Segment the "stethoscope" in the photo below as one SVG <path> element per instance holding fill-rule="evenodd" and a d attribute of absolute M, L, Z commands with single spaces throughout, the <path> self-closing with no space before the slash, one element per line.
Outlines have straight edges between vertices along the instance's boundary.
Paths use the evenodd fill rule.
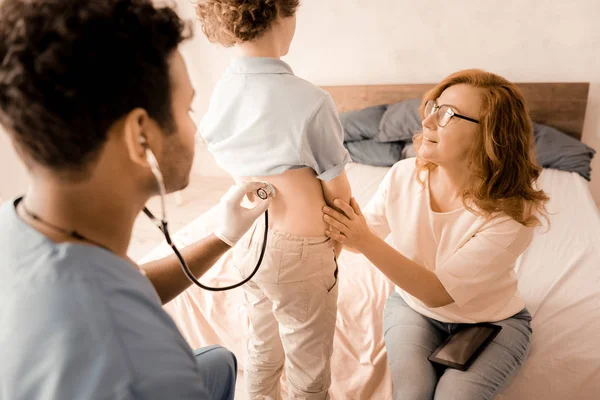
<path fill-rule="evenodd" d="M 143 213 L 160 229 L 164 236 L 168 245 L 170 246 L 177 257 L 184 273 L 190 281 L 204 290 L 213 291 L 224 291 L 234 289 L 243 285 L 252 279 L 258 271 L 265 254 L 268 236 L 268 210 L 264 213 L 265 225 L 261 250 L 256 266 L 250 275 L 236 284 L 223 287 L 213 287 L 207 286 L 198 281 L 192 273 L 180 252 L 172 240 L 168 228 L 168 223 L 166 215 L 165 197 L 166 193 L 163 177 L 156 158 L 142 136 L 142 144 L 146 150 L 146 156 L 158 186 L 161 206 L 161 220 L 157 219 L 145 206 Z M 257 190 L 258 197 L 265 201 L 269 195 L 268 190 L 274 194 L 274 188 L 269 185 L 267 190 L 262 188 Z"/>
<path fill-rule="evenodd" d="M 147 144 L 146 140 L 142 136 L 141 143 L 145 148 L 147 159 L 157 183 L 160 197 L 161 211 L 161 219 L 156 218 L 145 206 L 143 212 L 160 230 L 163 234 L 167 243 L 172 249 L 178 259 L 183 272 L 190 281 L 203 289 L 210 291 L 225 291 L 240 287 L 252 279 L 258 271 L 264 257 L 266 249 L 268 234 L 268 211 L 265 211 L 265 226 L 262 246 L 259 258 L 255 267 L 251 274 L 241 281 L 233 285 L 222 287 L 211 287 L 203 284 L 194 277 L 183 257 L 176 246 L 173 242 L 168 227 L 168 223 L 166 215 L 165 197 L 166 192 L 162 174 L 157 160 Z M 23 210 L 29 217 L 75 239 L 85 241 L 110 251 L 107 247 L 78 233 L 77 231 L 64 229 L 54 225 L 46 221 L 39 216 L 28 209 L 23 201 Z M 261 200 L 266 200 L 270 194 L 275 196 L 275 190 L 272 185 L 267 184 L 266 188 L 258 189 L 256 193 Z M 15 200 L 15 208 L 23 198 Z"/>

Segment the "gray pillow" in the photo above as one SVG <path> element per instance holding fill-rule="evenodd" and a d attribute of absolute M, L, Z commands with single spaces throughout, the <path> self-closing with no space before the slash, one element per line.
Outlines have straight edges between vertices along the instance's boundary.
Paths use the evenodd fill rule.
<path fill-rule="evenodd" d="M 373 139 L 378 132 L 381 119 L 387 109 L 387 105 L 381 105 L 367 108 L 357 111 L 346 112 L 339 115 L 344 131 L 344 141 L 349 142 L 369 139 Z"/>
<path fill-rule="evenodd" d="M 411 142 L 414 134 L 421 130 L 421 117 L 419 113 L 419 107 L 421 103 L 421 99 L 410 99 L 389 105 L 382 117 L 375 140 L 379 142 L 393 142 L 398 141 L 407 142 Z"/>
<path fill-rule="evenodd" d="M 384 167 L 391 166 L 402 159 L 403 143 L 398 142 L 390 143 L 382 143 L 371 139 L 371 140 L 354 141 L 345 143 L 344 145 L 350 154 L 353 161 L 357 163 L 375 166 L 380 166 Z"/>
<path fill-rule="evenodd" d="M 340 119 L 344 128 L 346 146 L 354 162 L 378 166 L 390 166 L 401 159 L 415 156 L 412 138 L 415 133 L 421 130 L 421 119 L 418 111 L 421 99 L 409 99 L 389 106 L 383 105 L 368 108 L 358 111 L 348 112 L 340 114 Z M 545 125 L 534 123 L 535 144 L 538 162 L 543 168 L 550 168 L 577 173 L 587 180 L 591 180 L 591 161 L 595 153 L 594 149 L 554 128 Z"/>
<path fill-rule="evenodd" d="M 589 181 L 591 178 L 591 168 L 590 164 L 595 152 L 595 150 L 576 139 L 552 127 L 540 124 L 534 123 L 534 129 L 535 143 L 538 162 L 542 167 L 555 169 L 577 173 Z"/>

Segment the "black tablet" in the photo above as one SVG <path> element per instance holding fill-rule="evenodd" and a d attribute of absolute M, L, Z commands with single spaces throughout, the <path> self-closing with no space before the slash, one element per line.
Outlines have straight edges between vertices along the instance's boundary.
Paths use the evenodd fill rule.
<path fill-rule="evenodd" d="M 470 366 L 492 341 L 502 329 L 501 326 L 485 323 L 466 325 L 448 337 L 431 355 L 428 359 L 432 362 L 440 364 L 463 371 L 466 371 Z"/>

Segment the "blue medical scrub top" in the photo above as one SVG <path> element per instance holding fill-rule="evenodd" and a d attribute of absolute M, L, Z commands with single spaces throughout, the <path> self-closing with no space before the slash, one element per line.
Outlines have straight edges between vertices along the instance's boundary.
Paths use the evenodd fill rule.
<path fill-rule="evenodd" d="M 0 209 L 0 399 L 12 400 L 31 399 L 112 399 L 206 399 L 210 397 L 191 349 L 168 314 L 162 309 L 160 300 L 150 281 L 133 265 L 102 248 L 81 244 L 52 242 L 20 219 L 16 212 L 15 202 L 5 202 Z"/>

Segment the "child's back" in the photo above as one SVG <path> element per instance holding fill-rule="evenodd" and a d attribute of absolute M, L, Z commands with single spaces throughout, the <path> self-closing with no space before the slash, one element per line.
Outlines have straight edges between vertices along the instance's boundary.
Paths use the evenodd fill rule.
<path fill-rule="evenodd" d="M 326 203 L 321 182 L 330 183 L 344 172 L 344 166 L 351 159 L 343 146 L 343 133 L 333 102 L 328 94 L 310 83 L 295 76 L 287 64 L 275 58 L 236 58 L 215 89 L 209 109 L 202 123 L 201 132 L 218 164 L 238 181 L 266 180 L 275 186 L 277 194 L 270 208 L 271 228 L 296 235 L 317 236 L 323 235 L 326 227 L 322 217 L 322 208 Z"/>

